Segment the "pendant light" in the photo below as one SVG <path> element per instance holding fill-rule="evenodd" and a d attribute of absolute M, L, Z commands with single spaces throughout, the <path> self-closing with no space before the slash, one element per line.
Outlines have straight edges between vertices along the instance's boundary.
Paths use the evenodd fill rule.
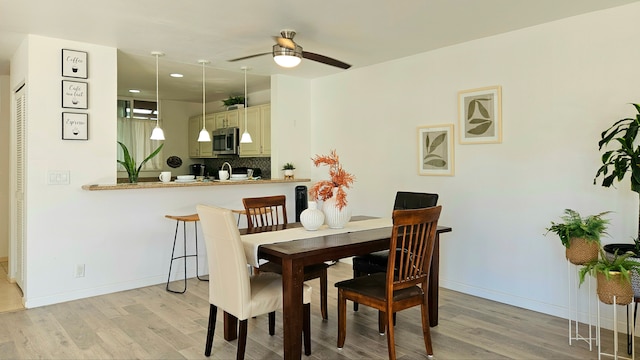
<path fill-rule="evenodd" d="M 248 131 L 247 124 L 247 107 L 248 103 L 247 98 L 247 80 L 246 73 L 248 68 L 245 66 L 241 67 L 244 71 L 244 102 L 245 100 L 244 107 L 244 131 L 241 138 L 240 143 L 252 143 L 252 139 L 251 136 Z"/>
<path fill-rule="evenodd" d="M 164 134 L 163 130 L 159 127 L 160 113 L 159 93 L 158 86 L 158 56 L 164 56 L 164 53 L 157 51 L 153 51 L 151 54 L 155 56 L 156 60 L 156 126 L 153 130 L 150 139 L 153 140 L 165 140 Z"/>
<path fill-rule="evenodd" d="M 198 61 L 202 66 L 202 79 L 203 83 L 202 88 L 203 88 L 202 115 L 202 129 L 199 134 L 197 142 L 211 142 L 211 138 L 209 133 L 206 128 L 205 123 L 205 99 L 206 101 L 205 92 L 205 65 L 211 62 L 204 60 L 200 60 Z"/>

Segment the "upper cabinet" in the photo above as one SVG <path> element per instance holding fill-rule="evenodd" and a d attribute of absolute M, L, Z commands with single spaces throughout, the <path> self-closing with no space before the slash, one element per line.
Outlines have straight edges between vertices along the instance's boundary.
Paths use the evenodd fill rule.
<path fill-rule="evenodd" d="M 252 139 L 253 143 L 240 144 L 240 157 L 268 157 L 271 153 L 271 135 L 270 104 L 263 105 L 246 108 L 247 118 L 247 127 Z M 213 147 L 211 142 L 197 142 L 199 133 L 202 128 L 202 115 L 196 115 L 189 119 L 188 143 L 189 145 L 189 157 L 194 158 L 216 158 L 212 151 Z M 209 132 L 217 129 L 231 127 L 240 127 L 240 136 L 244 131 L 244 109 L 239 109 L 215 113 L 207 114 L 205 121 L 206 127 Z"/>
<path fill-rule="evenodd" d="M 252 138 L 252 143 L 240 143 L 240 157 L 266 157 L 271 155 L 271 133 L 270 104 L 263 105 L 247 108 L 247 129 Z M 245 130 L 244 109 L 241 109 L 240 130 L 241 135 Z"/>
<path fill-rule="evenodd" d="M 215 113 L 215 129 L 225 128 L 232 127 L 239 127 L 239 110 L 230 110 L 222 112 Z"/>

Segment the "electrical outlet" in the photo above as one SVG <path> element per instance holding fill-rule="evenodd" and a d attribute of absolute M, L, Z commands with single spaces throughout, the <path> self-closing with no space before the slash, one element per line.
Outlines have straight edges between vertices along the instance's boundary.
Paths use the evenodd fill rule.
<path fill-rule="evenodd" d="M 77 264 L 75 270 L 75 276 L 76 278 L 80 278 L 85 276 L 85 264 Z"/>

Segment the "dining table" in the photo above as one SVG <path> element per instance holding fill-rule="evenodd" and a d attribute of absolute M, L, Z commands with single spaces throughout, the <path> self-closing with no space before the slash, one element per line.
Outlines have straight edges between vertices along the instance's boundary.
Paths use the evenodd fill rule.
<path fill-rule="evenodd" d="M 302 293 L 304 279 L 303 268 L 308 265 L 318 264 L 373 252 L 388 249 L 392 226 L 392 219 L 383 219 L 366 216 L 354 216 L 343 229 L 328 229 L 326 225 L 315 231 L 306 231 L 298 223 L 239 230 L 249 264 L 259 265 L 259 260 L 267 260 L 280 264 L 282 268 L 284 348 L 284 359 L 300 359 L 302 353 L 303 291 Z M 438 225 L 431 267 L 428 294 L 430 326 L 438 326 L 438 304 L 439 238 L 440 234 L 452 231 L 451 227 Z M 224 312 L 224 338 L 229 341 L 237 338 L 237 318 Z"/>

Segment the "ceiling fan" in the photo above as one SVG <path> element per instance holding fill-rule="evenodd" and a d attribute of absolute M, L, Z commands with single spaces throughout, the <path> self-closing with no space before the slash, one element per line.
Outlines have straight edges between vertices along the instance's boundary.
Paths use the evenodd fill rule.
<path fill-rule="evenodd" d="M 231 62 L 238 61 L 269 54 L 272 54 L 275 62 L 284 67 L 295 67 L 300 63 L 302 58 L 308 59 L 343 69 L 347 69 L 352 66 L 343 62 L 320 54 L 304 51 L 302 47 L 294 42 L 293 39 L 296 33 L 294 30 L 280 30 L 281 37 L 273 36 L 276 43 L 273 47 L 271 52 L 260 53 L 229 60 Z"/>

